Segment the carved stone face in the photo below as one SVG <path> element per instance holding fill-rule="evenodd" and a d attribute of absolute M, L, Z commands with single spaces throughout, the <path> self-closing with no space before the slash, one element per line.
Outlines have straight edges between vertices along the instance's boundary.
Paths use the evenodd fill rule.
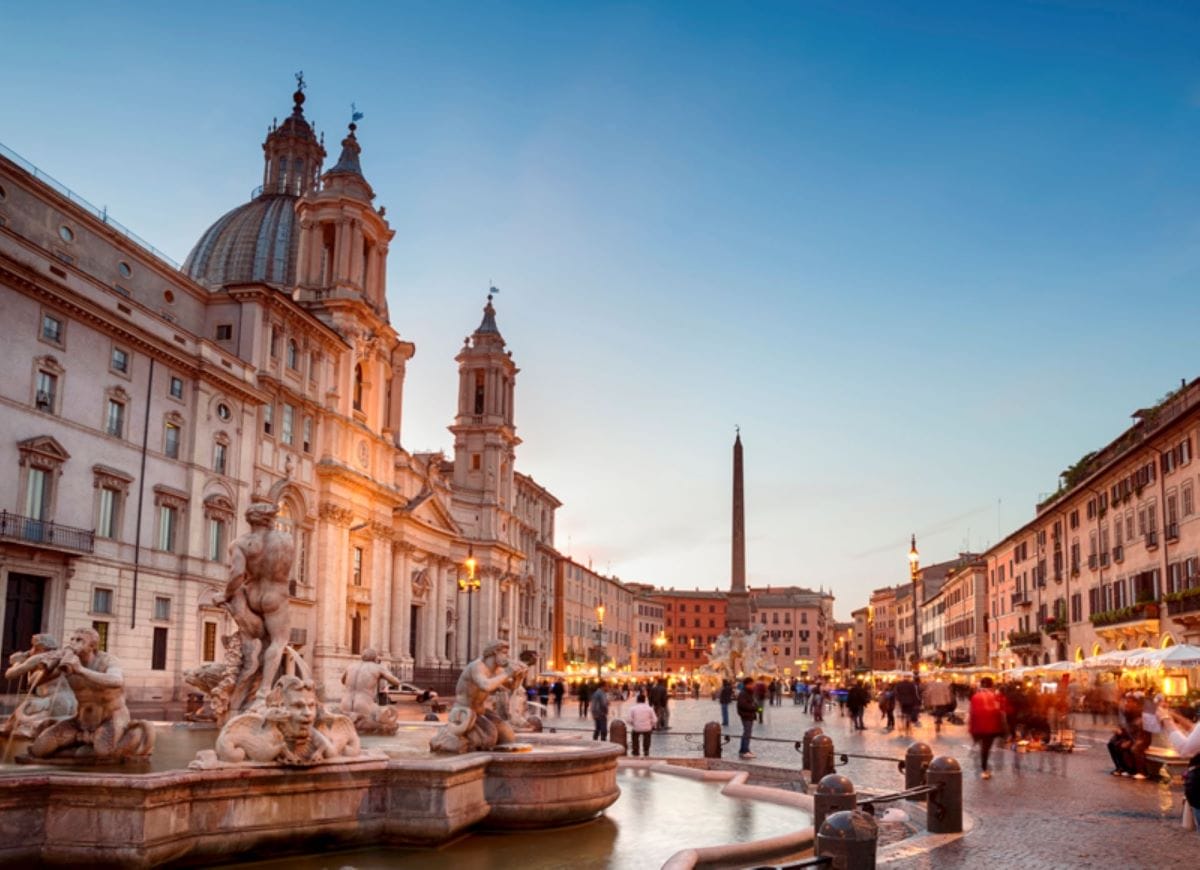
<path fill-rule="evenodd" d="M 280 724 L 280 728 L 285 737 L 292 739 L 307 739 L 316 718 L 317 702 L 313 689 L 296 686 L 285 690 L 283 697 L 283 706 L 286 714 Z"/>
<path fill-rule="evenodd" d="M 84 628 L 80 628 L 73 632 L 68 641 L 68 647 L 78 655 L 82 655 L 90 651 L 95 651 L 98 646 L 98 640 L 93 630 Z"/>

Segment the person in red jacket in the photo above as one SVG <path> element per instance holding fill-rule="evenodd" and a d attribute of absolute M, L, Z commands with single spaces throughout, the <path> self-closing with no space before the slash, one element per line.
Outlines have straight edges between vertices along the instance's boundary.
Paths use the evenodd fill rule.
<path fill-rule="evenodd" d="M 993 680 L 989 677 L 985 677 L 980 680 L 980 687 L 971 698 L 969 728 L 972 738 L 980 743 L 981 775 L 982 779 L 991 779 L 991 773 L 988 767 L 989 754 L 994 740 L 1006 733 L 1006 722 L 1005 703 L 1003 697 L 993 690 Z"/>

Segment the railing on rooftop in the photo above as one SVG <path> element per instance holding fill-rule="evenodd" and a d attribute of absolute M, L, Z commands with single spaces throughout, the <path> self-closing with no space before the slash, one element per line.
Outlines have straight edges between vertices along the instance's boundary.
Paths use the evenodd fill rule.
<path fill-rule="evenodd" d="M 54 178 L 0 142 L 0 155 L 12 162 L 28 173 L 89 213 L 106 225 L 127 238 L 135 244 L 177 271 L 181 269 L 180 264 L 110 216 L 106 208 L 98 208 Z"/>

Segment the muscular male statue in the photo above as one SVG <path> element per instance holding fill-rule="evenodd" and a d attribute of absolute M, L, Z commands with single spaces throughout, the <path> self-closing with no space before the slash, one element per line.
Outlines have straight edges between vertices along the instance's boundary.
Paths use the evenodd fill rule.
<path fill-rule="evenodd" d="M 39 759 L 58 757 L 92 757 L 97 760 L 118 760 L 125 757 L 151 754 L 155 734 L 147 722 L 131 719 L 125 702 L 122 670 L 116 658 L 99 650 L 99 634 L 89 626 L 75 629 L 47 676 L 51 678 L 63 673 L 76 698 L 79 709 L 73 717 L 59 721 L 42 731 L 31 744 L 28 754 Z"/>
<path fill-rule="evenodd" d="M 290 631 L 288 608 L 288 582 L 294 555 L 292 535 L 272 528 L 279 509 L 274 502 L 255 499 L 244 514 L 251 530 L 233 542 L 230 548 L 230 570 L 226 589 L 213 602 L 224 605 L 241 631 L 243 643 L 242 669 L 230 699 L 229 710 L 235 714 L 242 709 L 257 676 L 259 680 L 255 701 L 265 701 L 279 672 Z"/>
<path fill-rule="evenodd" d="M 27 676 L 31 694 L 20 704 L 4 724 L 0 726 L 0 736 L 12 735 L 23 738 L 33 738 L 42 728 L 56 720 L 74 715 L 76 711 L 76 699 L 62 672 L 47 680 L 47 674 L 57 661 L 59 645 L 55 638 L 48 634 L 35 634 L 32 638 L 32 648 L 27 651 L 13 653 L 10 657 L 10 666 L 5 673 L 5 678 L 11 681 Z"/>
<path fill-rule="evenodd" d="M 445 724 L 430 741 L 430 748 L 435 751 L 461 753 L 479 749 L 489 750 L 498 745 L 515 742 L 515 734 L 510 725 L 488 709 L 489 697 L 500 688 L 518 686 L 523 682 L 526 666 L 520 662 L 510 663 L 508 641 L 496 640 L 486 646 L 479 658 L 470 662 L 460 675 L 456 687 L 456 699 Z"/>
<path fill-rule="evenodd" d="M 363 734 L 374 733 L 395 734 L 399 725 L 396 709 L 389 706 L 382 706 L 376 702 L 380 681 L 399 687 L 402 683 L 379 660 L 378 652 L 368 647 L 362 654 L 362 660 L 350 665 L 341 677 L 346 689 L 340 707 L 341 712 L 352 720 L 358 732 Z"/>

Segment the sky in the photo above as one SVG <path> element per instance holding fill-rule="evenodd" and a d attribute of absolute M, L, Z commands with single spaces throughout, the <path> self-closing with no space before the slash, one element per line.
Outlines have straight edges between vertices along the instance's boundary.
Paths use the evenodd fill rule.
<path fill-rule="evenodd" d="M 392 325 L 418 349 L 407 370 L 402 441 L 410 451 L 449 449 L 458 378 L 453 356 L 479 322 L 488 286 L 498 286 L 497 321 L 517 364 L 518 467 L 560 498 L 556 543 L 561 551 L 607 575 L 679 589 L 729 588 L 732 443 L 740 425 L 746 457 L 747 582 L 831 589 L 839 619 L 866 603 L 871 589 L 907 581 L 910 533 L 926 565 L 990 546 L 1029 519 L 1062 470 L 1126 429 L 1131 413 L 1200 373 L 1195 337 L 1200 251 L 1200 7 L 1193 3 L 1026 2 L 558 3 L 33 3 L 0 0 L 0 31 L 7 31 L 0 91 L 0 141 L 180 262 L 207 227 L 261 184 L 263 139 L 271 119 L 289 114 L 296 70 L 308 81 L 306 115 L 326 136 L 331 166 L 355 103 L 364 170 L 395 232 L 387 268 Z"/>

